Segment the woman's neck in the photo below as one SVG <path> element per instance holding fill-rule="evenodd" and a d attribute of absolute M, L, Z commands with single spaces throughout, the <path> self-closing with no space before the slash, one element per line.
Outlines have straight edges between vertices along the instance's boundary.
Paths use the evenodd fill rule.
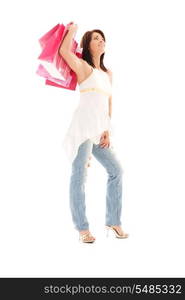
<path fill-rule="evenodd" d="M 101 69 L 100 64 L 100 56 L 94 56 L 93 58 L 92 56 L 93 64 L 94 64 L 96 69 Z"/>

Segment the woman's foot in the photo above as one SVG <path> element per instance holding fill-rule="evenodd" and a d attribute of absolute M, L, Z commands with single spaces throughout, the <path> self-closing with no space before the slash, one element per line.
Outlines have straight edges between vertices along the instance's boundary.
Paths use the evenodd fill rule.
<path fill-rule="evenodd" d="M 95 237 L 92 236 L 89 230 L 81 230 L 83 231 L 79 231 L 79 240 L 85 243 L 93 243 L 95 241 Z"/>
<path fill-rule="evenodd" d="M 123 230 L 120 225 L 110 225 L 106 227 L 108 228 L 106 229 L 110 229 L 113 230 L 113 231 L 115 234 L 117 238 L 127 238 L 129 235 L 123 231 Z"/>
<path fill-rule="evenodd" d="M 124 233 L 122 228 L 120 227 L 122 226 L 114 225 L 110 227 L 112 227 L 113 228 L 117 230 L 115 231 L 117 231 L 119 235 L 123 235 L 126 233 Z"/>

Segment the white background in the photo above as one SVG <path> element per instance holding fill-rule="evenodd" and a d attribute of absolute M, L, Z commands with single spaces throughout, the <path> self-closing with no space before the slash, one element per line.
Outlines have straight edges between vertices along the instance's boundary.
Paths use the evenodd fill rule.
<path fill-rule="evenodd" d="M 185 276 L 184 258 L 185 156 L 184 130 L 185 126 L 185 41 L 184 37 L 185 25 L 185 2 L 180 0 L 114 1 L 97 0 L 90 1 L 40 1 L 7 1 L 1 2 L 0 13 L 1 62 L 0 67 L 1 84 L 0 105 L 0 269 L 0 277 L 160 277 Z M 74 229 L 69 208 L 69 189 L 70 166 L 62 149 L 61 143 L 79 99 L 79 93 L 45 85 L 44 79 L 35 74 L 38 64 L 38 57 L 41 51 L 38 40 L 46 32 L 59 23 L 66 24 L 71 21 L 77 23 L 79 28 L 76 37 L 78 43 L 85 31 L 99 28 L 104 32 L 107 40 L 105 58 L 105 65 L 113 71 L 113 98 L 112 121 L 115 131 L 114 146 L 124 169 L 123 188 L 123 207 L 122 222 L 124 230 L 131 235 L 127 240 L 118 240 L 111 236 L 107 240 L 104 229 L 106 184 L 107 175 L 104 169 L 94 157 L 88 170 L 88 178 L 86 186 L 86 198 L 87 214 L 91 231 L 97 237 L 94 244 L 80 244 L 78 240 L 78 232 Z"/>

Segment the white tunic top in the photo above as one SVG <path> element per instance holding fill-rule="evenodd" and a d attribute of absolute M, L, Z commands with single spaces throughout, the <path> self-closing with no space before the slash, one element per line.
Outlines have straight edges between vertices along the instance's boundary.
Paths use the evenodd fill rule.
<path fill-rule="evenodd" d="M 102 133 L 107 130 L 109 131 L 110 143 L 110 148 L 112 143 L 111 139 L 112 133 L 112 126 L 109 115 L 109 98 L 112 94 L 112 88 L 108 74 L 102 70 L 92 68 L 92 73 L 79 85 L 80 93 L 80 100 L 78 106 L 74 112 L 73 117 L 64 139 L 62 145 L 71 164 L 78 153 L 78 148 L 85 140 L 89 139 L 95 144 L 99 144 Z"/>

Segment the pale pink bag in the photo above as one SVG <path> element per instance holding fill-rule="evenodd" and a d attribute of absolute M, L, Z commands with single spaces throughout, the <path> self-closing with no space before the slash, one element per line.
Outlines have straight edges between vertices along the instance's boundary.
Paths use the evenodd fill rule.
<path fill-rule="evenodd" d="M 58 52 L 60 46 L 68 30 L 68 23 L 65 27 L 63 24 L 58 24 L 40 38 L 39 41 L 42 51 L 38 58 L 43 62 L 39 65 L 36 73 L 40 76 L 45 77 L 45 84 L 72 90 L 76 90 L 77 80 L 76 73 L 73 71 Z M 78 46 L 78 43 L 73 39 L 71 51 L 78 57 L 81 58 L 81 50 Z"/>

